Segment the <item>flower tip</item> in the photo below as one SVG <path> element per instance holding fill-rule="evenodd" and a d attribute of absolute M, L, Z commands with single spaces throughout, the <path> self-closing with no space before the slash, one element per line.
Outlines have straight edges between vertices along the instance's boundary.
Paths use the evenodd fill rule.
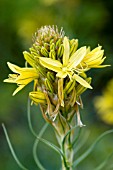
<path fill-rule="evenodd" d="M 8 67 L 11 63 L 9 62 L 7 62 Z"/>

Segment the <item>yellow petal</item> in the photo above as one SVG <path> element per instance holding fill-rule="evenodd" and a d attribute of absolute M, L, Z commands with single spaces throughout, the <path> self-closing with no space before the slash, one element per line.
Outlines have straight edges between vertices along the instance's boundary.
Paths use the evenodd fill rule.
<path fill-rule="evenodd" d="M 59 71 L 56 75 L 56 77 L 63 78 L 65 78 L 67 75 L 67 73 L 62 71 Z"/>
<path fill-rule="evenodd" d="M 25 87 L 25 85 L 19 85 L 19 87 L 13 92 L 13 96 Z"/>
<path fill-rule="evenodd" d="M 16 80 L 16 83 L 22 84 L 26 84 L 26 85 L 33 80 L 37 78 L 38 78 L 39 75 L 38 74 L 34 68 L 24 68 L 26 69 L 22 68 L 20 75 L 19 74 Z"/>
<path fill-rule="evenodd" d="M 67 67 L 71 69 L 74 68 L 79 64 L 80 64 L 80 63 L 83 59 L 86 54 L 86 47 L 82 47 L 79 49 L 70 57 L 68 66 Z"/>
<path fill-rule="evenodd" d="M 16 80 L 18 76 L 17 74 L 9 74 L 9 78 L 4 80 L 4 82 L 11 83 L 16 83 Z"/>
<path fill-rule="evenodd" d="M 65 67 L 68 63 L 70 50 L 69 41 L 67 37 L 65 35 L 63 43 L 64 48 L 63 59 L 63 64 Z"/>
<path fill-rule="evenodd" d="M 35 63 L 35 61 L 32 55 L 33 54 L 31 54 L 26 51 L 24 51 L 23 54 L 26 61 L 33 67 L 34 67 Z"/>
<path fill-rule="evenodd" d="M 9 62 L 7 62 L 9 68 L 15 73 L 19 73 L 20 69 L 21 68 Z"/>
<path fill-rule="evenodd" d="M 92 88 L 90 85 L 91 84 L 89 84 L 82 78 L 76 74 L 74 74 L 73 78 L 79 83 L 83 86 L 87 88 L 93 89 Z"/>
<path fill-rule="evenodd" d="M 61 71 L 62 65 L 59 61 L 51 59 L 52 58 L 40 57 L 39 60 L 42 66 L 44 66 L 44 67 L 56 72 L 57 72 Z"/>

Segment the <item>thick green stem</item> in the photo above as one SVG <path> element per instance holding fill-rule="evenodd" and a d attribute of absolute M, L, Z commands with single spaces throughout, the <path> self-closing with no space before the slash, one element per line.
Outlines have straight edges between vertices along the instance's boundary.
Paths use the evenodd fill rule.
<path fill-rule="evenodd" d="M 66 148 L 65 153 L 65 160 L 62 160 L 62 170 L 73 170 L 72 166 L 73 164 L 73 149 L 71 148 L 67 148 L 66 146 L 65 150 Z"/>

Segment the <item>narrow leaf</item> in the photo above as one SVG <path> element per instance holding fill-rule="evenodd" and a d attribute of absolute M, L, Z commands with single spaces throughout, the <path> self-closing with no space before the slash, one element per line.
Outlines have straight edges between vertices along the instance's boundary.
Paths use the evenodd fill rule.
<path fill-rule="evenodd" d="M 18 166 L 23 170 L 29 170 L 25 167 L 24 167 L 17 157 L 13 148 L 10 141 L 7 131 L 4 124 L 2 124 L 3 129 L 5 134 L 6 139 L 10 149 L 12 155 Z"/>
<path fill-rule="evenodd" d="M 113 151 L 111 154 L 107 156 L 107 157 L 99 166 L 94 169 L 95 170 L 103 170 L 103 167 L 105 170 L 105 167 L 109 160 L 113 155 Z"/>
<path fill-rule="evenodd" d="M 37 156 L 37 148 L 39 141 L 39 139 L 36 139 L 33 147 L 33 155 L 35 162 L 40 169 L 41 170 L 46 170 L 42 165 L 39 160 Z M 38 135 L 39 138 L 40 136 L 40 139 L 47 128 L 48 127 L 48 123 L 46 123 L 43 127 Z"/>
<path fill-rule="evenodd" d="M 37 139 L 45 144 L 51 148 L 55 151 L 60 154 L 60 157 L 61 155 L 64 159 L 64 156 L 61 150 L 56 146 L 52 143 L 44 139 L 39 137 L 39 135 L 38 137 L 36 133 L 33 129 L 31 120 L 30 107 L 30 102 L 28 99 L 28 121 L 29 127 L 31 131 L 31 132 Z"/>
<path fill-rule="evenodd" d="M 113 133 L 113 129 L 111 130 L 109 130 L 100 135 L 91 146 L 86 152 L 82 154 L 79 158 L 74 161 L 73 166 L 76 167 L 79 163 L 80 165 L 80 161 L 81 162 L 92 152 L 95 147 L 99 142 L 99 141 L 103 139 L 103 137 L 105 137 L 107 135 L 111 133 Z"/>

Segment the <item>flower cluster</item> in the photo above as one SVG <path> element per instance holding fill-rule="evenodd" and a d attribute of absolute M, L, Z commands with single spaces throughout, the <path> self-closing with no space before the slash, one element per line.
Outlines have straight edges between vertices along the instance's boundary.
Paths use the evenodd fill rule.
<path fill-rule="evenodd" d="M 13 83 L 17 83 L 18 87 L 13 94 L 14 95 L 32 81 L 34 81 L 33 91 L 29 93 L 29 97 L 31 98 L 32 102 L 36 104 L 40 104 L 43 116 L 45 120 L 54 125 L 54 123 L 57 118 L 62 119 L 63 123 L 70 123 L 75 115 L 76 116 L 78 125 L 81 126 L 83 125 L 80 119 L 80 116 L 78 108 L 79 105 L 82 106 L 81 95 L 87 88 L 92 89 L 91 82 L 91 77 L 87 77 L 86 73 L 89 69 L 94 68 L 100 68 L 108 66 L 106 65 L 101 65 L 105 59 L 104 55 L 104 51 L 101 46 L 99 46 L 92 50 L 88 47 L 85 46 L 78 48 L 78 39 L 69 39 L 65 34 L 62 28 L 61 28 L 60 32 L 57 27 L 52 26 L 45 26 L 38 30 L 33 38 L 33 44 L 29 51 L 30 52 L 24 51 L 23 54 L 25 59 L 30 67 L 21 68 L 15 65 L 8 62 L 8 66 L 15 74 L 9 74 L 9 78 L 4 80 L 4 82 Z"/>

